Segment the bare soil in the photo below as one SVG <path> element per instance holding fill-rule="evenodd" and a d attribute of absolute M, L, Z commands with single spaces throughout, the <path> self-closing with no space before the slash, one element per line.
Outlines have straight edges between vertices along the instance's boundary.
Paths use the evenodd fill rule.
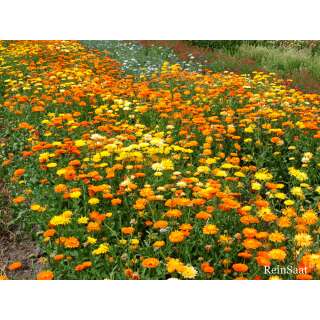
<path fill-rule="evenodd" d="M 32 240 L 31 236 L 19 228 L 19 226 L 9 226 L 12 219 L 12 213 L 9 208 L 10 198 L 10 193 L 3 180 L 0 179 L 0 275 L 5 274 L 9 279 L 16 280 L 24 280 L 35 279 L 37 272 L 42 268 L 40 256 L 40 250 L 35 241 Z M 20 261 L 23 267 L 15 271 L 9 271 L 7 267 L 11 262 Z"/>

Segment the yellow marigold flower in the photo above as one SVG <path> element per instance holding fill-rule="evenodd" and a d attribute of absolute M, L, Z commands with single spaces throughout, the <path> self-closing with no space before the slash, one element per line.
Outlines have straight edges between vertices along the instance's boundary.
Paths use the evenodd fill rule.
<path fill-rule="evenodd" d="M 130 244 L 134 246 L 140 245 L 139 244 L 139 239 L 133 238 L 135 239 L 131 239 Z"/>
<path fill-rule="evenodd" d="M 197 172 L 200 173 L 209 173 L 210 172 L 210 168 L 206 166 L 200 166 L 197 168 Z"/>
<path fill-rule="evenodd" d="M 57 163 L 53 162 L 49 163 L 47 165 L 48 168 L 53 168 L 57 166 Z"/>
<path fill-rule="evenodd" d="M 252 184 L 251 182 L 251 186 L 252 190 L 259 191 L 262 187 L 262 185 L 261 184 L 257 182 L 253 182 Z"/>
<path fill-rule="evenodd" d="M 295 204 L 295 201 L 290 199 L 286 200 L 285 199 L 284 204 L 287 206 L 291 206 Z"/>
<path fill-rule="evenodd" d="M 79 191 L 76 191 L 72 192 L 69 194 L 70 198 L 79 198 L 81 196 L 81 192 Z"/>
<path fill-rule="evenodd" d="M 212 235 L 216 234 L 219 230 L 216 226 L 217 225 L 211 224 L 209 224 L 203 227 L 203 233 L 207 235 Z"/>
<path fill-rule="evenodd" d="M 164 170 L 174 170 L 174 166 L 172 161 L 169 159 L 163 159 L 161 162 L 161 164 Z"/>
<path fill-rule="evenodd" d="M 98 248 L 92 251 L 92 254 L 95 255 L 100 255 L 108 252 L 109 250 L 109 245 L 106 243 L 102 244 L 100 244 Z"/>
<path fill-rule="evenodd" d="M 299 233 L 295 235 L 294 240 L 297 246 L 300 247 L 308 247 L 312 245 L 313 241 L 312 237 L 309 234 L 305 233 Z"/>
<path fill-rule="evenodd" d="M 286 258 L 286 252 L 280 249 L 271 249 L 273 250 L 269 251 L 268 256 L 269 254 L 270 259 L 282 261 Z"/>
<path fill-rule="evenodd" d="M 317 214 L 313 211 L 311 210 L 307 210 L 304 214 L 303 212 L 302 218 L 303 222 L 308 225 L 312 225 L 317 223 L 318 222 L 318 218 Z"/>
<path fill-rule="evenodd" d="M 184 264 L 178 259 L 170 258 L 167 263 L 166 268 L 167 266 L 167 271 L 170 273 L 177 272 L 181 273 L 184 267 Z"/>
<path fill-rule="evenodd" d="M 280 192 L 276 192 L 278 193 L 275 193 L 275 197 L 281 200 L 287 199 L 285 198 L 287 197 L 286 194 Z"/>
<path fill-rule="evenodd" d="M 245 177 L 246 176 L 243 172 L 239 171 L 238 171 L 233 174 L 237 177 Z"/>
<path fill-rule="evenodd" d="M 89 244 L 95 244 L 97 241 L 97 239 L 93 237 L 88 236 L 87 239 L 86 243 L 87 242 Z"/>
<path fill-rule="evenodd" d="M 66 173 L 66 169 L 64 168 L 57 170 L 56 173 L 58 176 L 64 175 Z"/>
<path fill-rule="evenodd" d="M 269 280 L 281 280 L 283 279 L 279 276 L 275 275 L 271 276 L 270 275 Z"/>
<path fill-rule="evenodd" d="M 58 215 L 53 217 L 52 217 L 49 223 L 54 226 L 61 225 L 65 225 L 70 223 L 71 221 L 70 217 L 67 217 L 63 215 Z"/>
<path fill-rule="evenodd" d="M 298 180 L 302 182 L 307 180 L 308 178 L 307 174 L 304 172 L 300 170 L 293 168 L 295 167 L 290 167 L 288 170 L 290 175 L 295 177 Z"/>
<path fill-rule="evenodd" d="M 291 194 L 298 198 L 302 200 L 305 198 L 302 188 L 298 187 L 294 187 L 290 189 Z"/>
<path fill-rule="evenodd" d="M 193 279 L 197 276 L 198 272 L 194 267 L 190 265 L 186 265 L 186 267 L 185 265 L 180 273 L 181 274 L 183 278 L 188 279 Z"/>
<path fill-rule="evenodd" d="M 165 245 L 165 241 L 160 240 L 155 242 L 154 241 L 153 246 L 155 248 L 160 248 L 164 246 Z"/>
<path fill-rule="evenodd" d="M 41 205 L 37 204 L 33 204 L 30 206 L 31 210 L 35 211 L 39 211 L 41 209 Z"/>
<path fill-rule="evenodd" d="M 9 279 L 5 274 L 1 274 L 0 272 L 0 280 L 9 280 Z"/>
<path fill-rule="evenodd" d="M 89 204 L 91 205 L 95 205 L 99 203 L 101 201 L 97 198 L 90 198 L 88 201 Z"/>
<path fill-rule="evenodd" d="M 261 169 L 255 173 L 255 178 L 258 180 L 263 181 L 267 181 L 272 180 L 273 176 L 268 170 L 269 169 Z"/>
<path fill-rule="evenodd" d="M 76 140 L 75 143 L 76 148 L 77 147 L 81 147 L 86 145 L 86 141 L 84 140 Z"/>
<path fill-rule="evenodd" d="M 77 219 L 78 224 L 87 224 L 89 220 L 89 218 L 87 217 L 81 216 L 83 217 L 78 218 L 78 221 Z"/>

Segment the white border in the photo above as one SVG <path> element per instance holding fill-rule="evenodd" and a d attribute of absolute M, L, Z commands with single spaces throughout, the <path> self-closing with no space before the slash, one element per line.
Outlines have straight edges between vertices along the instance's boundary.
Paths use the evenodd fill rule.
<path fill-rule="evenodd" d="M 39 319 L 54 320 L 75 319 L 96 319 L 103 317 L 103 319 L 150 319 L 154 320 L 175 319 L 251 319 L 255 318 L 261 320 L 268 319 L 311 319 L 318 314 L 319 281 L 185 281 L 172 280 L 168 281 L 7 281 L 2 281 L 0 285 L 1 319 Z"/>
<path fill-rule="evenodd" d="M 9 0 L 1 2 L 0 39 L 8 39 L 112 39 L 116 40 L 125 39 L 138 40 L 151 39 L 177 39 L 181 40 L 194 39 L 288 39 L 294 40 L 309 39 L 320 39 L 319 16 L 319 10 L 320 4 L 318 0 L 198 0 L 79 0 Z"/>

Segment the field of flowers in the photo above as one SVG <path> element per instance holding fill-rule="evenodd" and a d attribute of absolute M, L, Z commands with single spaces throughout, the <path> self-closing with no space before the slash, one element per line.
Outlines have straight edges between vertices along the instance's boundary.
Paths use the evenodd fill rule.
<path fill-rule="evenodd" d="M 284 82 L 275 75 L 256 72 L 241 75 L 228 72 L 214 73 L 193 61 L 181 62 L 171 53 L 159 54 L 160 58 L 139 62 L 134 55 L 142 46 L 119 42 L 111 43 L 109 52 L 99 49 L 99 44 L 90 45 L 76 41 L 1 41 L 0 46 L 0 177 L 8 184 L 14 222 L 30 232 L 39 244 L 46 267 L 36 275 L 39 279 L 320 279 L 320 223 L 318 215 L 320 208 L 320 95 L 308 94 L 286 87 Z M 12 261 L 0 277 L 4 279 L 23 267 L 20 262 Z M 265 268 L 289 267 L 296 272 L 270 275 Z"/>

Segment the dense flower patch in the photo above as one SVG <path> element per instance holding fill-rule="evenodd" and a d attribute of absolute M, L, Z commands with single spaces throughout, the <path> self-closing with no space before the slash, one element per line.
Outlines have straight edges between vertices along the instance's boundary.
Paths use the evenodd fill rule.
<path fill-rule="evenodd" d="M 10 183 L 16 221 L 30 227 L 41 245 L 48 267 L 37 275 L 38 279 L 275 279 L 320 279 L 319 223 L 320 197 L 319 153 L 320 123 L 319 96 L 300 92 L 286 87 L 272 74 L 254 73 L 250 75 L 187 71 L 178 64 L 165 64 L 137 77 L 125 74 L 120 63 L 97 50 L 89 50 L 79 43 L 71 41 L 41 42 L 0 42 L 1 113 L 3 121 L 1 153 L 2 157 L 1 175 Z M 289 267 L 307 270 L 304 274 L 287 273 L 282 275 L 271 275 L 265 272 L 266 267 Z M 12 262 L 7 271 L 21 269 L 19 262 Z"/>

